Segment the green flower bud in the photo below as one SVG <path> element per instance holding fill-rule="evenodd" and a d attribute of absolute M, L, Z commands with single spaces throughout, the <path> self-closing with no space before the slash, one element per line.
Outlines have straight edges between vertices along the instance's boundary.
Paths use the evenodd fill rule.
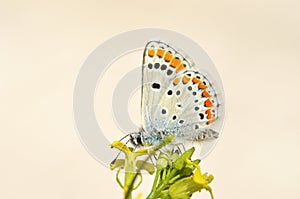
<path fill-rule="evenodd" d="M 193 146 L 192 148 L 186 151 L 175 161 L 174 165 L 175 169 L 180 170 L 184 168 L 186 164 L 186 159 L 190 159 L 195 150 Z"/>
<path fill-rule="evenodd" d="M 159 157 L 156 163 L 156 167 L 158 170 L 165 169 L 169 164 L 169 159 L 167 155 L 162 153 L 160 153 Z"/>

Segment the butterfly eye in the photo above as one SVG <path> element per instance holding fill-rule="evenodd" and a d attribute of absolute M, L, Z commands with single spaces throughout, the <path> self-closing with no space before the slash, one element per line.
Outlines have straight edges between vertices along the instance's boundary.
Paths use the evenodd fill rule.
<path fill-rule="evenodd" d="M 174 120 L 176 120 L 177 116 L 175 115 L 171 118 Z"/>
<path fill-rule="evenodd" d="M 168 95 L 172 95 L 173 92 L 171 91 L 173 90 L 169 90 L 167 93 Z"/>
<path fill-rule="evenodd" d="M 180 120 L 179 123 L 182 124 L 184 123 L 184 120 Z"/>
<path fill-rule="evenodd" d="M 198 111 L 199 109 L 200 108 L 196 106 L 194 109 L 196 110 L 194 111 Z"/>

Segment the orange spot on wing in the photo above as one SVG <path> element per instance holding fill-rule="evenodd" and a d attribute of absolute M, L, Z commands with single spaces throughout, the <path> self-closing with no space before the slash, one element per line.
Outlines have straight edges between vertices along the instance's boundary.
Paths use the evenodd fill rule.
<path fill-rule="evenodd" d="M 148 55 L 151 57 L 153 57 L 155 52 L 155 50 L 153 49 L 149 49 L 148 51 Z"/>
<path fill-rule="evenodd" d="M 157 52 L 157 56 L 162 57 L 163 56 L 165 51 L 161 49 L 158 49 Z"/>
<path fill-rule="evenodd" d="M 211 96 L 205 89 L 202 94 L 202 96 L 209 98 Z"/>
<path fill-rule="evenodd" d="M 185 69 L 186 68 L 182 63 L 180 66 L 176 68 L 176 71 L 179 72 Z"/>
<path fill-rule="evenodd" d="M 178 76 L 173 82 L 174 85 L 176 85 L 180 82 L 180 78 Z"/>
<path fill-rule="evenodd" d="M 172 58 L 173 57 L 171 53 L 167 52 L 164 57 L 165 61 L 169 62 Z"/>
<path fill-rule="evenodd" d="M 181 63 L 181 60 L 176 58 L 174 58 L 171 62 L 171 64 L 170 65 L 175 68 L 176 67 Z"/>
<path fill-rule="evenodd" d="M 205 123 L 208 125 L 212 124 L 214 120 L 210 120 Z"/>
<path fill-rule="evenodd" d="M 205 85 L 200 81 L 198 85 L 198 88 L 202 89 L 206 89 L 208 87 Z"/>
<path fill-rule="evenodd" d="M 184 84 L 188 83 L 190 80 L 190 78 L 189 77 L 185 75 L 186 76 L 183 76 L 182 80 Z"/>
<path fill-rule="evenodd" d="M 211 99 L 207 99 L 205 102 L 205 106 L 208 107 L 212 107 L 213 105 L 211 101 L 209 100 Z"/>
<path fill-rule="evenodd" d="M 211 109 L 208 109 L 207 111 L 206 109 L 207 119 L 212 119 L 213 118 L 213 114 L 211 113 Z"/>
<path fill-rule="evenodd" d="M 200 81 L 200 80 L 194 77 L 193 80 L 192 78 L 193 83 L 199 83 Z"/>

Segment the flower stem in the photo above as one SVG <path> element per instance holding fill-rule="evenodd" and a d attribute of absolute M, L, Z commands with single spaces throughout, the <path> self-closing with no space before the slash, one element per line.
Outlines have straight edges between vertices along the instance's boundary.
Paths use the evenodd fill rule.
<path fill-rule="evenodd" d="M 128 153 L 125 159 L 125 171 L 124 188 L 123 186 L 124 194 L 124 198 L 127 199 L 132 199 L 132 190 L 134 190 L 130 187 L 133 185 L 135 178 L 136 171 L 135 170 L 135 159 L 136 157 L 134 153 Z"/>
<path fill-rule="evenodd" d="M 151 191 L 150 195 L 146 198 L 149 199 L 155 199 L 159 197 L 162 193 L 162 192 L 166 187 L 167 186 L 168 186 L 170 179 L 171 179 L 176 175 L 178 171 L 175 169 L 174 168 L 168 176 L 167 175 L 165 179 L 160 182 L 159 183 L 158 188 L 153 191 Z"/>
<path fill-rule="evenodd" d="M 157 184 L 161 173 L 161 170 L 157 170 L 154 181 L 152 186 L 151 193 L 155 191 L 156 189 Z"/>

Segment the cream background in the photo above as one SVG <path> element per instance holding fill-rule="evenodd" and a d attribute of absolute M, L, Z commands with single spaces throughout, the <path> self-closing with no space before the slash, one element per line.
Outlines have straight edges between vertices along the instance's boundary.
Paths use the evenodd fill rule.
<path fill-rule="evenodd" d="M 260 198 L 299 198 L 299 179 L 300 175 L 299 144 L 300 133 L 298 120 L 300 111 L 298 103 L 300 99 L 299 87 L 300 63 L 300 25 L 299 2 L 290 0 L 286 1 L 182 1 L 64 1 L 0 1 L 0 125 L 1 138 L 0 143 L 0 198 L 46 199 L 121 198 L 121 192 L 114 179 L 114 173 L 110 172 L 91 157 L 82 146 L 74 128 L 72 108 L 72 93 L 77 74 L 83 62 L 94 48 L 111 36 L 124 31 L 145 27 L 154 27 L 167 28 L 183 33 L 199 43 L 204 48 L 215 63 L 222 78 L 226 93 L 226 121 L 222 138 L 213 152 L 202 164 L 203 170 L 213 173 L 216 177 L 212 185 L 216 198 L 241 198 L 245 199 Z M 143 183 L 142 192 L 149 186 L 149 181 Z M 209 198 L 207 193 L 203 192 L 201 198 Z"/>

